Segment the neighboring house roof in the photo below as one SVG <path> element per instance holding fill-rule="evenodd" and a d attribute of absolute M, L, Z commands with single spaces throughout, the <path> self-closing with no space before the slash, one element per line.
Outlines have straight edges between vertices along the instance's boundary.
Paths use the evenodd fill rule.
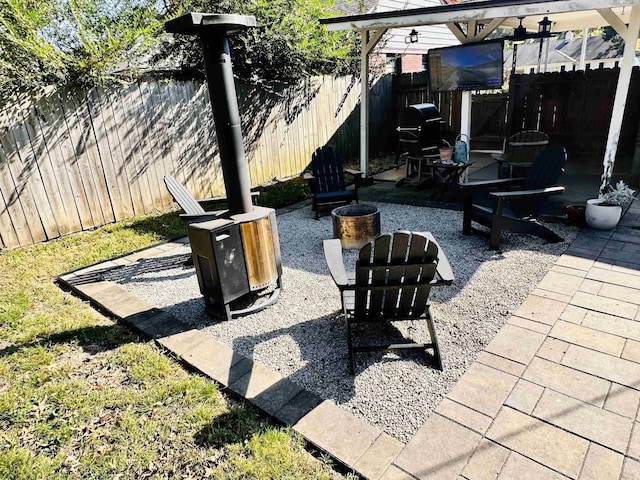
<path fill-rule="evenodd" d="M 550 41 L 548 52 L 549 55 L 546 63 L 551 64 L 578 64 L 580 60 L 581 49 L 582 45 L 582 38 L 575 38 L 571 39 L 555 40 Z M 623 45 L 616 46 L 611 40 L 606 40 L 599 36 L 591 36 L 587 38 L 587 45 L 585 59 L 586 62 L 611 59 L 617 59 L 621 58 L 623 51 Z M 524 44 L 518 45 L 517 54 L 517 66 L 522 66 L 537 65 L 540 49 L 540 40 L 534 40 Z M 511 65 L 512 60 L 513 50 L 509 50 L 505 55 L 505 65 Z M 545 63 L 547 47 L 543 44 L 542 55 L 542 63 Z"/>
<path fill-rule="evenodd" d="M 446 25 L 435 25 L 431 26 L 416 26 L 415 29 L 419 34 L 417 43 L 408 44 L 404 41 L 413 28 L 398 28 L 389 30 L 376 49 L 377 53 L 412 54 L 426 54 L 432 48 L 456 45 L 460 43 Z M 337 11 L 344 15 L 353 15 L 365 13 L 377 13 L 406 10 L 443 5 L 445 0 L 340 0 L 333 4 Z"/>

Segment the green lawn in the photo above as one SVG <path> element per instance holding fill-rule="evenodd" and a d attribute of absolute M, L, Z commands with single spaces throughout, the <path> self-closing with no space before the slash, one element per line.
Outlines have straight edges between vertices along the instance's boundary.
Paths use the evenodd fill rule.
<path fill-rule="evenodd" d="M 121 255 L 184 232 L 184 228 L 175 214 L 163 214 L 119 223 L 35 246 L 0 253 L 0 479 L 110 478 L 245 478 L 266 479 L 340 478 L 328 464 L 309 455 L 297 435 L 268 421 L 249 406 L 224 396 L 212 381 L 186 371 L 180 364 L 164 355 L 154 344 L 99 314 L 86 303 L 57 287 L 53 280 L 61 273 Z"/>

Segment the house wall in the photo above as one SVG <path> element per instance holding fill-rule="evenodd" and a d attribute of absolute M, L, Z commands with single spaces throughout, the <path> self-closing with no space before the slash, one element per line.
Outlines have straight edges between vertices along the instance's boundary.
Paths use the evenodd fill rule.
<path fill-rule="evenodd" d="M 401 68 L 401 73 L 413 73 L 420 72 L 425 70 L 424 66 L 423 55 L 421 54 L 408 54 L 402 56 L 400 60 Z"/>

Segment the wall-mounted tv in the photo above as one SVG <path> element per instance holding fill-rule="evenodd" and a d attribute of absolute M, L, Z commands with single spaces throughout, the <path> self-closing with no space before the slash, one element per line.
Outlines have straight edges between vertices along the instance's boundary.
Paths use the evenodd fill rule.
<path fill-rule="evenodd" d="M 503 81 L 503 41 L 486 41 L 484 42 L 442 48 L 430 49 L 428 53 L 428 72 L 431 91 L 456 91 L 496 89 L 501 88 Z"/>

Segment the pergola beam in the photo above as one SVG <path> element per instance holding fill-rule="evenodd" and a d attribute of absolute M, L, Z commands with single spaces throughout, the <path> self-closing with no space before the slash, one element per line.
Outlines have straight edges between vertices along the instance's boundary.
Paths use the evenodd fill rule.
<path fill-rule="evenodd" d="M 446 24 L 449 29 L 456 38 L 462 43 L 466 40 L 466 36 L 464 32 L 460 26 L 457 22 L 448 22 Z"/>
<path fill-rule="evenodd" d="M 628 0 L 486 0 L 469 3 L 464 3 L 390 12 L 386 12 L 322 19 L 321 23 L 326 25 L 328 30 L 352 30 L 410 27 L 425 25 L 447 24 L 453 22 L 483 21 L 487 22 L 499 18 L 504 19 L 522 16 L 551 16 L 555 14 L 579 11 L 593 11 L 604 9 L 627 7 L 632 3 Z"/>
<path fill-rule="evenodd" d="M 503 23 L 505 19 L 503 18 L 495 18 L 481 30 L 475 35 L 473 41 L 479 41 L 483 40 L 491 33 Z"/>
<path fill-rule="evenodd" d="M 602 17 L 621 37 L 625 38 L 627 34 L 628 28 L 624 21 L 619 17 L 610 9 L 597 9 L 598 12 Z"/>
<path fill-rule="evenodd" d="M 446 25 L 456 38 L 462 43 L 474 42 L 483 40 L 498 27 L 504 22 L 505 18 L 498 18 L 492 20 L 487 24 L 481 30 L 477 31 L 478 22 L 474 21 L 469 22 L 467 26 L 467 31 L 466 35 L 461 27 L 459 22 L 448 22 Z"/>

